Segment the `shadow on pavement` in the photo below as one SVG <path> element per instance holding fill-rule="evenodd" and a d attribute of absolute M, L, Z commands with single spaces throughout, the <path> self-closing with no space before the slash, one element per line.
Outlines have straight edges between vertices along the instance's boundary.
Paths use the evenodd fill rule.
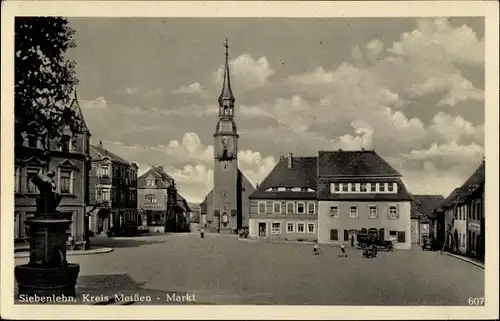
<path fill-rule="evenodd" d="M 158 241 L 149 239 L 149 240 L 145 239 L 129 238 L 120 238 L 118 239 L 110 237 L 104 236 L 99 236 L 91 238 L 90 243 L 92 247 L 105 247 L 118 248 L 137 247 L 145 245 L 156 244 L 161 243 L 165 243 L 165 241 Z"/>

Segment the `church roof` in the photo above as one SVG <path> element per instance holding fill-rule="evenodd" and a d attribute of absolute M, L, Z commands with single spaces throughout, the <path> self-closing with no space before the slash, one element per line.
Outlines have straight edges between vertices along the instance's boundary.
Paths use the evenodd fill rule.
<path fill-rule="evenodd" d="M 223 78 L 223 84 L 221 93 L 219 97 L 219 103 L 222 103 L 222 100 L 225 99 L 231 100 L 234 103 L 235 99 L 231 89 L 230 76 L 228 57 L 229 56 L 228 49 L 227 38 L 224 47 L 226 48 L 225 57 L 224 73 Z"/>
<path fill-rule="evenodd" d="M 290 169 L 288 165 L 288 158 L 281 158 L 280 160 L 258 187 L 256 191 L 250 195 L 250 198 L 257 199 L 282 199 L 286 198 L 303 199 L 312 199 L 316 198 L 316 193 L 317 185 L 316 181 L 317 169 L 317 157 L 300 157 L 292 156 L 292 168 Z M 311 190 L 302 192 L 298 191 L 267 191 L 271 188 L 307 188 Z"/>
<path fill-rule="evenodd" d="M 401 177 L 401 174 L 398 172 L 388 163 L 373 150 L 349 151 L 318 151 L 318 177 L 355 177 L 357 176 L 362 177 L 392 177 Z"/>

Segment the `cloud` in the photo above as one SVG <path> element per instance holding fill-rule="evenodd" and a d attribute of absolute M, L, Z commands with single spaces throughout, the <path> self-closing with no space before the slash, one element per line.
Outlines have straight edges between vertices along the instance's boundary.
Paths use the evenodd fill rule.
<path fill-rule="evenodd" d="M 146 92 L 146 96 L 149 97 L 155 97 L 159 96 L 163 94 L 163 90 L 160 88 L 153 88 L 155 89 L 150 89 Z"/>
<path fill-rule="evenodd" d="M 107 103 L 104 97 L 100 96 L 94 100 L 90 101 L 81 100 L 80 103 L 81 108 L 84 109 L 102 109 L 107 108 Z"/>
<path fill-rule="evenodd" d="M 262 57 L 255 59 L 251 54 L 243 54 L 229 62 L 231 77 L 231 82 L 234 87 L 242 90 L 261 87 L 267 84 L 270 77 L 276 73 L 270 66 L 266 57 Z M 213 74 L 214 83 L 219 87 L 222 83 L 224 72 L 224 67 L 222 64 Z"/>
<path fill-rule="evenodd" d="M 436 19 L 418 19 L 418 28 L 402 35 L 400 41 L 394 42 L 389 52 L 396 55 L 410 58 L 417 61 L 421 60 L 437 62 L 453 63 L 457 63 L 473 65 L 480 65 L 484 63 L 485 55 L 485 47 L 484 40 L 480 40 L 472 29 L 465 25 L 454 28 L 446 18 L 438 18 Z"/>
<path fill-rule="evenodd" d="M 421 84 L 413 84 L 409 91 L 416 97 L 443 91 L 447 92 L 444 98 L 439 101 L 438 105 L 448 105 L 453 106 L 460 102 L 468 100 L 477 100 L 481 101 L 484 100 L 484 91 L 474 88 L 471 82 L 459 74 L 447 75 L 435 76 L 428 78 L 426 82 Z"/>
<path fill-rule="evenodd" d="M 206 94 L 205 90 L 202 87 L 199 82 L 196 82 L 186 86 L 182 86 L 178 89 L 174 91 L 174 94 Z"/>
<path fill-rule="evenodd" d="M 433 117 L 430 129 L 434 138 L 438 138 L 442 141 L 448 143 L 452 142 L 463 143 L 472 142 L 483 145 L 484 143 L 484 125 L 475 126 L 460 116 L 453 116 L 442 112 L 440 112 Z"/>

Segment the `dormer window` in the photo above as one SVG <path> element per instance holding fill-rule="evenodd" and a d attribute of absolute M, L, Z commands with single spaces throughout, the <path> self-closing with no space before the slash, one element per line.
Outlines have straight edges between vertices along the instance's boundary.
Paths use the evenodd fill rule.
<path fill-rule="evenodd" d="M 379 183 L 379 192 L 385 192 L 385 183 Z"/>
<path fill-rule="evenodd" d="M 352 192 L 356 192 L 356 185 L 357 184 L 353 183 L 348 184 L 350 185 L 350 191 Z"/>
<path fill-rule="evenodd" d="M 151 187 L 155 185 L 154 183 L 154 179 L 148 179 L 147 184 L 147 185 Z"/>
<path fill-rule="evenodd" d="M 347 183 L 343 183 L 343 184 L 341 183 L 342 190 L 343 192 L 347 192 L 349 191 L 349 187 Z"/>
<path fill-rule="evenodd" d="M 377 184 L 375 183 L 370 183 L 370 191 L 372 192 L 376 192 L 377 188 Z"/>
<path fill-rule="evenodd" d="M 367 184 L 365 183 L 361 183 L 360 186 L 360 192 L 367 192 Z"/>
<path fill-rule="evenodd" d="M 286 191 L 292 191 L 292 188 L 290 187 L 286 187 Z"/>
<path fill-rule="evenodd" d="M 393 183 L 388 183 L 388 192 L 393 192 L 394 191 L 394 187 Z"/>
<path fill-rule="evenodd" d="M 301 192 L 307 192 L 308 190 L 308 188 L 306 187 L 302 187 L 301 190 Z"/>
<path fill-rule="evenodd" d="M 276 187 L 272 187 L 271 190 L 273 192 L 277 192 L 278 190 L 278 188 Z"/>
<path fill-rule="evenodd" d="M 61 143 L 60 150 L 63 152 L 70 152 L 71 150 L 71 137 L 68 135 L 63 135 L 61 136 L 60 145 Z"/>

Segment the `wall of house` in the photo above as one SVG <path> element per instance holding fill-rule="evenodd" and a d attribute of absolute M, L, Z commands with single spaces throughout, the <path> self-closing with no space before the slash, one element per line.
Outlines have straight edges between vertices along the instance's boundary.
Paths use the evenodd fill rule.
<path fill-rule="evenodd" d="M 214 188 L 212 196 L 213 198 L 213 211 L 217 211 L 222 218 L 223 213 L 227 213 L 228 219 L 227 225 L 225 227 L 221 222 L 220 229 L 229 230 L 233 230 L 237 228 L 237 218 L 236 213 L 237 209 L 237 182 L 238 168 L 236 159 L 229 161 L 221 161 L 215 160 L 214 165 Z M 233 216 L 232 213 L 236 214 Z"/>
<path fill-rule="evenodd" d="M 79 242 L 85 240 L 85 225 L 84 216 L 86 193 L 86 176 L 84 155 L 65 152 L 52 151 L 50 158 L 44 157 L 43 150 L 28 147 L 16 146 L 15 153 L 16 164 L 15 165 L 15 190 L 14 235 L 15 239 L 27 239 L 25 220 L 33 216 L 36 211 L 36 198 L 39 192 L 33 193 L 28 193 L 28 188 L 29 180 L 27 174 L 27 168 L 36 169 L 43 173 L 48 169 L 54 171 L 56 176 L 54 178 L 56 185 L 56 189 L 60 191 L 60 170 L 64 169 L 72 171 L 71 188 L 71 192 L 67 194 L 62 194 L 62 199 L 57 209 L 62 212 L 66 212 L 73 213 L 71 226 L 68 231 L 73 235 L 75 241 Z M 75 153 L 80 150 L 73 149 Z M 72 165 L 68 167 L 69 161 Z"/>
<path fill-rule="evenodd" d="M 411 249 L 411 230 L 410 207 L 410 202 L 362 202 L 340 201 L 320 201 L 318 207 L 318 239 L 320 243 L 338 244 L 344 242 L 344 230 L 357 230 L 374 228 L 379 229 L 384 228 L 384 240 L 393 240 L 395 248 L 402 249 Z M 389 219 L 389 207 L 397 204 L 399 216 L 397 219 Z M 378 209 L 378 218 L 369 218 L 369 205 L 376 205 Z M 404 232 L 404 242 L 398 242 L 397 237 L 391 236 L 391 231 Z M 358 218 L 350 218 L 350 206 L 357 206 L 358 210 Z M 331 217 L 330 212 L 331 206 L 338 206 L 338 217 Z M 330 240 L 330 230 L 338 230 L 338 240 Z"/>
<path fill-rule="evenodd" d="M 308 216 L 302 215 L 288 215 L 288 218 L 283 215 L 271 218 L 267 215 L 262 217 L 256 218 L 252 216 L 250 219 L 249 231 L 249 235 L 251 238 L 283 240 L 288 241 L 313 241 L 317 240 L 317 216 L 313 215 Z M 279 229 L 273 229 L 273 223 L 279 223 Z M 303 226 L 303 232 L 299 232 L 298 226 L 302 224 Z M 263 224 L 265 224 L 265 232 L 259 229 Z M 288 225 L 293 225 L 293 231 L 288 230 Z M 309 230 L 309 225 L 313 225 L 313 231 Z"/>
<path fill-rule="evenodd" d="M 465 253 L 467 248 L 467 206 L 468 205 L 464 204 L 462 205 L 457 207 L 457 216 L 454 222 L 454 226 L 458 234 L 459 240 L 459 251 Z"/>
<path fill-rule="evenodd" d="M 297 209 L 297 203 L 304 203 L 305 209 L 305 214 L 299 214 L 302 215 L 317 215 L 318 211 L 318 202 L 315 200 L 292 200 L 294 199 L 288 200 L 263 200 L 251 199 L 249 202 L 250 218 L 255 217 L 255 215 L 264 215 L 258 212 L 258 204 L 262 202 L 266 202 L 266 210 L 265 214 L 275 214 L 273 206 L 274 203 L 281 203 L 281 212 L 278 214 L 287 214 L 287 203 L 294 203 L 294 214 L 298 214 Z M 314 203 L 314 214 L 308 214 L 308 207 L 307 203 Z"/>
<path fill-rule="evenodd" d="M 249 228 L 250 210 L 250 202 L 249 197 L 255 190 L 255 189 L 252 184 L 248 181 L 244 175 L 242 175 L 242 196 L 241 194 L 242 200 L 242 228 Z"/>

